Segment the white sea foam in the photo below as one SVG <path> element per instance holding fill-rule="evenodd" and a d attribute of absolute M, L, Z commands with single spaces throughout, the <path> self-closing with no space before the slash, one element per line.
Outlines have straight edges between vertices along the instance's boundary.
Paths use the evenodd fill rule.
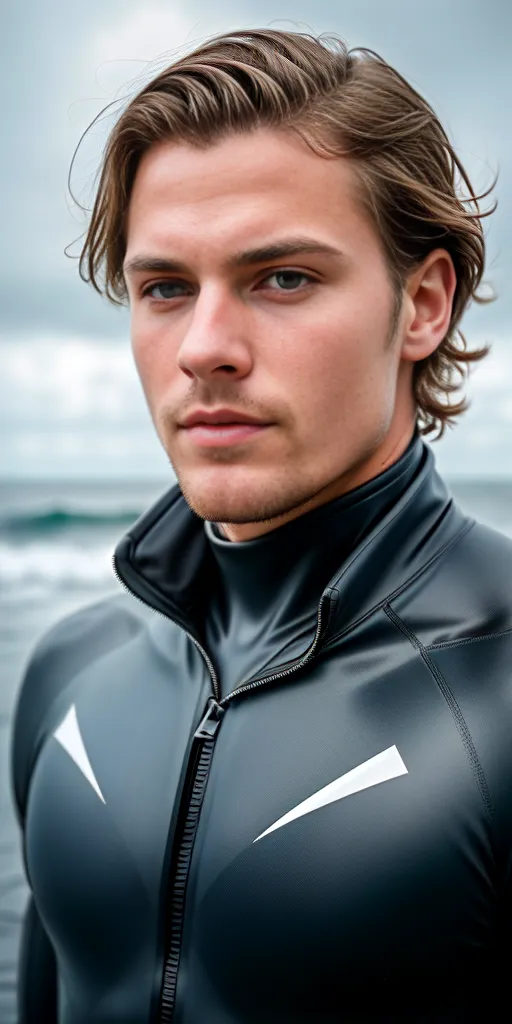
<path fill-rule="evenodd" d="M 6 588 L 44 588 L 45 590 L 59 588 L 94 588 L 111 583 L 113 588 L 117 585 L 112 566 L 113 546 L 107 545 L 84 547 L 77 544 L 63 543 L 56 544 L 49 541 L 35 541 L 19 546 L 0 543 L 0 589 L 5 593 Z"/>

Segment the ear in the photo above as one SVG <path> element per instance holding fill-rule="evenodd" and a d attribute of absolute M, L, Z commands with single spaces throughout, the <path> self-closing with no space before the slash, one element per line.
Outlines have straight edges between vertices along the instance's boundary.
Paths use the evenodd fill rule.
<path fill-rule="evenodd" d="M 446 250 L 436 249 L 429 254 L 422 263 L 411 275 L 404 291 L 403 308 L 401 358 L 407 361 L 415 362 L 426 358 L 440 345 L 447 333 L 451 317 L 453 300 L 456 286 L 456 275 L 452 259 Z"/>

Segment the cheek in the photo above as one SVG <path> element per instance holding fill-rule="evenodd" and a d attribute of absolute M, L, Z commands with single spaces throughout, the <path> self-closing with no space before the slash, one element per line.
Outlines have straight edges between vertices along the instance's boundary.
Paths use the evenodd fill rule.
<path fill-rule="evenodd" d="M 288 353 L 287 377 L 294 391 L 300 390 L 308 400 L 312 400 L 318 405 L 327 400 L 335 401 L 338 396 L 343 396 L 344 400 L 364 390 L 372 381 L 374 387 L 382 373 L 382 363 L 385 352 L 384 343 L 375 330 L 368 330 L 360 320 L 334 320 L 328 327 L 313 326 L 307 334 L 307 344 L 295 347 L 290 346 Z M 379 326 L 382 334 L 382 322 Z"/>
<path fill-rule="evenodd" d="M 363 296 L 352 296 L 351 304 L 335 302 L 323 310 L 322 317 L 301 324 L 302 343 L 294 348 L 291 336 L 282 350 L 281 378 L 288 381 L 290 399 L 300 410 L 301 423 L 310 431 L 313 426 L 321 433 L 335 422 L 340 424 L 360 423 L 362 419 L 388 417 L 390 405 L 393 401 L 393 376 L 396 372 L 396 357 L 394 351 L 386 344 L 391 311 L 388 293 L 380 295 L 376 288 L 373 299 L 369 291 Z"/>

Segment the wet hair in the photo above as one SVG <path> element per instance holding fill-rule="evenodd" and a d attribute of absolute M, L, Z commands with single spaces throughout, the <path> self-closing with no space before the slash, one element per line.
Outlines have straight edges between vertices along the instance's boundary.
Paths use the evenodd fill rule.
<path fill-rule="evenodd" d="M 437 439 L 470 405 L 465 397 L 452 404 L 451 395 L 460 388 L 472 364 L 488 354 L 490 346 L 469 350 L 459 324 L 470 300 L 482 303 L 494 300 L 477 293 L 484 272 L 485 246 L 482 222 L 497 206 L 482 212 L 478 203 L 491 192 L 497 180 L 482 194 L 476 195 L 466 172 L 431 105 L 377 53 L 366 48 L 350 49 L 336 34 L 320 35 L 264 29 L 244 29 L 214 36 L 161 71 L 129 101 L 109 134 L 99 174 L 96 194 L 79 261 L 80 276 L 115 303 L 124 303 L 128 297 L 123 273 L 128 206 L 140 158 L 153 144 L 165 140 L 183 142 L 204 149 L 230 136 L 263 128 L 296 132 L 319 157 L 346 157 L 354 167 L 360 201 L 376 230 L 382 246 L 394 294 L 393 331 L 397 329 L 406 279 L 433 249 L 442 247 L 453 260 L 457 280 L 448 332 L 435 351 L 412 367 L 418 431 L 424 435 L 438 430 Z M 468 190 L 465 198 L 461 193 L 461 183 Z"/>

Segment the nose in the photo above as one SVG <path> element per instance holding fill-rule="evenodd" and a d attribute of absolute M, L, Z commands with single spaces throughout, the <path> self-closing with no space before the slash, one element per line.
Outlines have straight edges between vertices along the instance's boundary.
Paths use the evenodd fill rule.
<path fill-rule="evenodd" d="M 253 357 L 247 334 L 247 326 L 243 303 L 222 287 L 210 286 L 202 289 L 194 307 L 189 325 L 178 349 L 177 361 L 180 368 L 188 377 L 206 380 L 214 376 L 225 375 L 234 379 L 243 378 L 252 371 Z"/>

